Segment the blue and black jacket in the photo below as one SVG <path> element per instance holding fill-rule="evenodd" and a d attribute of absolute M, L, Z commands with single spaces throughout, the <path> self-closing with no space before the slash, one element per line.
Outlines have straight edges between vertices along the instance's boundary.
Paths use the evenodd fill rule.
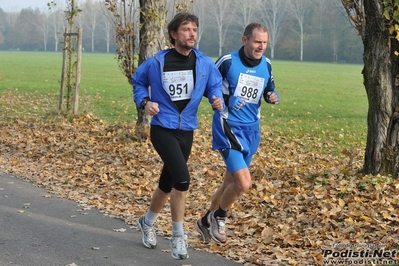
<path fill-rule="evenodd" d="M 187 131 L 191 131 L 198 128 L 198 121 L 197 114 L 198 108 L 204 94 L 211 104 L 213 95 L 219 98 L 223 99 L 222 88 L 222 78 L 220 73 L 213 61 L 207 56 L 193 47 L 192 51 L 196 54 L 195 81 L 194 88 L 191 99 L 185 108 L 180 112 L 168 94 L 164 87 L 164 82 L 162 81 L 164 65 L 164 59 L 166 54 L 172 50 L 170 49 L 160 51 L 154 56 L 149 58 L 141 64 L 135 72 L 132 78 L 133 92 L 134 101 L 139 107 L 144 98 L 150 98 L 151 101 L 158 103 L 159 109 L 159 113 L 153 117 L 150 124 L 160 126 L 169 129 L 177 129 Z"/>

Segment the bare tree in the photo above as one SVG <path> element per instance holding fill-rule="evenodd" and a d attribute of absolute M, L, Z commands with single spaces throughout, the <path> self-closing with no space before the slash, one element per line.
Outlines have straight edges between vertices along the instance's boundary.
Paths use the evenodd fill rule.
<path fill-rule="evenodd" d="M 399 30 L 399 22 L 396 14 L 399 7 L 398 1 L 362 0 L 342 0 L 343 5 L 358 32 L 362 39 L 364 46 L 364 57 L 363 80 L 368 97 L 369 107 L 367 121 L 367 141 L 365 153 L 365 158 L 363 170 L 363 174 L 373 174 L 390 175 L 395 178 L 399 178 L 399 57 L 399 42 L 398 38 Z"/>
<path fill-rule="evenodd" d="M 6 15 L 6 19 L 8 23 L 11 27 L 14 27 L 17 21 L 20 14 L 19 12 L 7 12 Z"/>
<path fill-rule="evenodd" d="M 343 38 L 343 33 L 352 28 L 352 26 L 347 20 L 343 23 L 342 19 L 345 15 L 345 11 L 340 2 L 342 0 L 332 0 L 334 1 L 321 0 L 316 7 L 315 21 L 318 21 L 318 27 L 319 29 L 318 34 L 322 40 L 323 36 L 328 37 L 331 44 L 332 58 L 332 62 L 339 62 L 339 49 L 342 44 L 348 41 L 346 35 Z"/>
<path fill-rule="evenodd" d="M 232 10 L 231 0 L 211 0 L 207 7 L 207 12 L 210 14 L 213 21 L 212 26 L 216 29 L 218 37 L 218 41 L 219 47 L 218 56 L 222 56 L 223 47 L 225 40 L 226 34 L 228 30 L 233 17 L 231 16 Z"/>
<path fill-rule="evenodd" d="M 106 7 L 113 16 L 108 16 L 115 29 L 115 40 L 118 47 L 117 52 L 117 58 L 120 69 L 127 79 L 130 85 L 131 83 L 131 79 L 135 69 L 137 66 L 137 60 L 135 60 L 135 56 L 137 55 L 136 40 L 137 35 L 135 31 L 139 22 L 139 6 L 137 1 L 133 0 L 128 1 L 122 0 L 105 0 Z"/>
<path fill-rule="evenodd" d="M 82 13 L 83 12 L 79 12 L 76 16 L 74 20 L 74 24 L 75 24 L 77 28 L 79 28 L 83 29 L 85 24 L 85 18 Z"/>
<path fill-rule="evenodd" d="M 250 0 L 252 1 L 244 0 L 237 0 L 230 2 L 234 5 L 233 14 L 235 22 L 242 27 L 242 31 L 238 33 L 242 34 L 245 28 L 249 23 L 254 22 L 261 22 L 261 18 L 259 12 L 263 0 Z"/>
<path fill-rule="evenodd" d="M 166 15 L 166 19 L 168 20 L 174 17 L 176 13 L 181 12 L 188 12 L 192 11 L 194 2 L 194 0 L 166 0 L 166 8 L 168 11 Z"/>
<path fill-rule="evenodd" d="M 328 8 L 328 4 L 334 1 L 327 2 L 327 0 L 319 0 L 316 7 L 317 11 L 316 14 L 319 25 L 319 35 L 322 35 L 323 29 L 323 18 L 326 13 L 329 13 L 330 9 Z"/>
<path fill-rule="evenodd" d="M 63 7 L 61 4 L 57 4 L 52 8 L 50 10 L 49 19 L 48 19 L 50 26 L 49 24 L 49 29 L 53 36 L 55 45 L 54 50 L 58 51 L 59 38 L 65 28 L 65 23 Z"/>
<path fill-rule="evenodd" d="M 86 0 L 82 7 L 82 15 L 81 17 L 84 21 L 84 26 L 88 29 L 91 34 L 91 52 L 95 52 L 95 37 L 96 29 L 98 22 L 97 20 L 99 13 L 97 2 L 93 4 L 93 0 Z M 83 24 L 79 26 L 82 28 Z"/>
<path fill-rule="evenodd" d="M 117 57 L 120 68 L 128 80 L 129 84 L 131 84 L 132 75 L 137 67 L 136 64 L 140 64 L 148 58 L 152 56 L 159 50 L 163 49 L 166 45 L 165 36 L 166 10 L 166 0 L 140 0 L 138 7 L 135 0 L 128 1 L 124 0 L 105 0 L 106 7 L 113 15 L 113 21 L 116 31 L 116 41 L 118 46 Z M 136 106 L 138 117 L 136 125 L 136 135 L 141 138 L 146 138 L 148 134 L 148 126 L 150 118 L 143 110 Z M 138 61 L 137 54 L 136 43 L 137 33 L 134 29 L 139 29 L 139 36 L 140 40 L 139 44 Z M 139 20 L 140 26 L 137 25 Z"/>
<path fill-rule="evenodd" d="M 156 52 L 165 48 L 166 44 L 165 32 L 166 16 L 167 11 L 166 6 L 166 0 L 140 0 L 141 13 L 140 14 L 140 36 L 139 59 L 139 65 L 148 58 L 154 55 Z M 137 106 L 138 118 L 136 132 L 141 137 L 146 137 L 148 134 L 148 125 L 150 121 L 150 117 L 141 109 Z"/>
<path fill-rule="evenodd" d="M 197 34 L 196 47 L 198 50 L 200 43 L 201 39 L 204 32 L 208 25 L 206 22 L 206 10 L 207 0 L 195 0 L 193 6 L 193 12 L 199 19 L 199 24 Z"/>
<path fill-rule="evenodd" d="M 152 56 L 158 51 L 165 48 L 166 44 L 165 32 L 166 16 L 166 0 L 140 0 L 141 13 L 140 16 L 140 36 L 139 59 L 139 64 L 148 58 Z"/>
<path fill-rule="evenodd" d="M 114 24 L 110 21 L 113 21 L 112 14 L 106 7 L 106 6 L 104 2 L 100 2 L 100 11 L 101 9 L 100 16 L 100 27 L 102 30 L 103 34 L 99 34 L 106 42 L 106 52 L 109 53 L 110 51 L 110 43 L 112 39 L 112 35 L 111 33 L 114 28 Z"/>
<path fill-rule="evenodd" d="M 49 14 L 48 12 L 44 12 L 40 15 L 40 19 L 36 25 L 40 32 L 41 32 L 43 40 L 43 47 L 44 51 L 47 51 L 47 45 L 49 37 Z"/>
<path fill-rule="evenodd" d="M 194 3 L 194 0 L 174 0 L 175 6 L 176 11 L 179 12 L 192 12 Z"/>
<path fill-rule="evenodd" d="M 303 61 L 304 38 L 304 22 L 306 15 L 306 13 L 309 9 L 310 3 L 311 5 L 310 0 L 289 0 L 289 4 L 288 6 L 291 12 L 296 19 L 298 23 L 299 29 L 299 31 L 294 28 L 293 27 L 294 30 L 298 35 L 300 39 L 300 61 Z"/>
<path fill-rule="evenodd" d="M 271 53 L 271 59 L 274 59 L 275 48 L 277 44 L 281 30 L 283 24 L 286 18 L 288 11 L 286 7 L 287 3 L 287 0 L 263 0 L 260 11 L 261 15 L 260 16 L 266 25 L 268 29 L 269 35 L 268 47 L 270 47 Z"/>

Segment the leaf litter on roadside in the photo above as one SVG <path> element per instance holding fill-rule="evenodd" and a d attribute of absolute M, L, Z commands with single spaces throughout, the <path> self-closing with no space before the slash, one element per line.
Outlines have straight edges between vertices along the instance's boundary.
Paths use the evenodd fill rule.
<path fill-rule="evenodd" d="M 228 243 L 222 246 L 213 243 L 206 245 L 201 242 L 193 226 L 196 219 L 205 212 L 212 194 L 221 183 L 224 165 L 218 153 L 211 150 L 210 119 L 205 117 L 200 128 L 195 133 L 195 139 L 189 164 L 192 180 L 188 196 L 185 223 L 191 247 L 211 252 L 246 265 L 323 265 L 322 250 L 336 244 L 370 243 L 392 245 L 396 243 L 399 236 L 399 181 L 380 176 L 361 176 L 360 172 L 364 156 L 360 146 L 351 149 L 350 158 L 347 150 L 341 153 L 325 152 L 334 146 L 334 140 L 315 142 L 313 135 L 295 139 L 284 138 L 284 132 L 276 132 L 266 126 L 262 127 L 262 142 L 251 166 L 253 181 L 251 189 L 238 200 L 230 211 L 227 225 Z M 109 216 L 122 219 L 133 227 L 137 218 L 146 212 L 153 191 L 157 184 L 162 163 L 148 140 L 140 142 L 134 137 L 134 125 L 124 124 L 108 126 L 90 114 L 75 116 L 72 120 L 60 119 L 56 122 L 39 118 L 26 121 L 20 119 L 1 123 L 0 156 L 1 170 L 12 173 L 48 190 L 47 198 L 53 195 L 74 200 L 85 208 L 96 207 Z M 170 237 L 169 205 L 167 204 L 156 224 L 158 233 Z"/>

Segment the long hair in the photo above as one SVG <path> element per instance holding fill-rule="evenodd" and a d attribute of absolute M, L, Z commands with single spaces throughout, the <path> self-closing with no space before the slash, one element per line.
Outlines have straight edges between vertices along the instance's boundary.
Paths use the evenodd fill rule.
<path fill-rule="evenodd" d="M 177 32 L 178 28 L 183 24 L 187 24 L 187 23 L 191 22 L 195 23 L 198 28 L 199 22 L 199 20 L 197 16 L 193 14 L 185 12 L 180 12 L 182 13 L 177 13 L 174 17 L 170 22 L 167 27 L 169 36 L 170 43 L 174 46 L 175 44 L 175 39 L 172 38 L 171 32 Z"/>

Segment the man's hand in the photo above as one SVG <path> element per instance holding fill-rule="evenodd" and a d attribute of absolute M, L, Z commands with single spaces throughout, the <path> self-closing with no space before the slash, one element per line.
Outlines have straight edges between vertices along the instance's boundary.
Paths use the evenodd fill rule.
<path fill-rule="evenodd" d="M 232 109 L 238 110 L 242 108 L 245 104 L 245 100 L 239 97 L 235 96 L 230 96 L 228 106 L 231 110 Z"/>
<path fill-rule="evenodd" d="M 274 91 L 272 92 L 268 91 L 270 92 L 267 92 L 267 94 L 268 102 L 272 104 L 279 104 L 279 100 L 280 101 L 278 93 Z"/>
<path fill-rule="evenodd" d="M 217 97 L 214 94 L 212 97 L 212 107 L 217 110 L 220 111 L 223 109 L 223 101 L 222 99 Z"/>
<path fill-rule="evenodd" d="M 154 116 L 158 114 L 159 112 L 159 108 L 158 103 L 150 101 L 149 100 L 145 106 L 145 112 L 149 115 Z"/>

